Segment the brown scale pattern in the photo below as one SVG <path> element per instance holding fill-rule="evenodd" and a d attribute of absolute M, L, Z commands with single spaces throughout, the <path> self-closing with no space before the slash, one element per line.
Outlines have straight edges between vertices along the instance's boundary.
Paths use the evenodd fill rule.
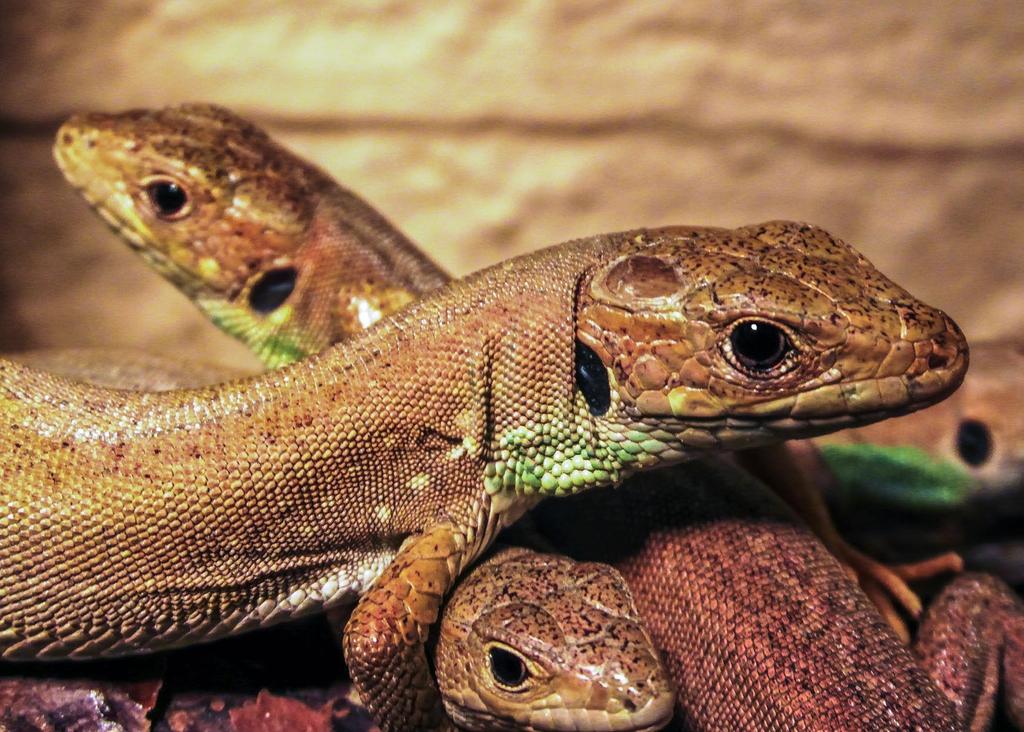
<path fill-rule="evenodd" d="M 1014 696 L 1010 706 L 1019 716 L 1024 685 L 1024 608 L 1007 587 L 989 578 L 966 578 L 955 582 L 929 610 L 916 645 L 922 662 L 899 640 L 827 550 L 760 485 L 726 463 L 701 462 L 635 477 L 631 493 L 605 491 L 542 505 L 534 514 L 547 535 L 578 558 L 614 564 L 626 577 L 654 642 L 661 648 L 678 689 L 676 728 L 692 730 L 939 730 L 984 729 L 992 717 L 994 694 L 1002 677 Z M 994 668 L 993 661 L 1002 658 L 1005 668 Z"/>
<path fill-rule="evenodd" d="M 447 711 L 461 728 L 485 730 L 564 729 L 556 722 L 575 719 L 579 729 L 615 728 L 613 721 L 636 728 L 668 722 L 673 710 L 672 684 L 641 621 L 623 576 L 605 564 L 578 563 L 566 558 L 517 548 L 500 550 L 462 581 L 447 604 L 440 626 L 435 671 Z M 489 667 L 488 650 L 493 644 L 515 652 L 528 672 L 523 685 L 510 689 L 497 682 Z"/>
<path fill-rule="evenodd" d="M 222 107 L 205 104 L 188 104 L 164 109 L 78 115 L 68 120 L 58 132 L 54 153 L 65 176 L 147 262 L 193 299 L 221 327 L 247 343 L 271 366 L 278 366 L 362 331 L 373 319 L 392 313 L 448 280 L 446 276 L 374 208 L 310 163 L 292 154 L 252 123 Z M 249 294 L 267 272 L 289 268 L 298 270 L 295 288 L 288 300 L 290 315 L 261 314 L 249 306 Z M 157 179 L 176 182 L 189 198 L 185 209 L 171 217 L 160 216 L 146 196 L 146 186 Z"/>

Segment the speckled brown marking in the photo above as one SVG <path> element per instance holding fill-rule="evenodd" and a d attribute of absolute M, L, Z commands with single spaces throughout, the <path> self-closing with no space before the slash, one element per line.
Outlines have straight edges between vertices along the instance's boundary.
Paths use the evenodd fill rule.
<path fill-rule="evenodd" d="M 272 367 L 318 351 L 367 327 L 350 309 L 350 298 L 356 293 L 381 315 L 388 315 L 447 280 L 443 273 L 377 211 L 319 169 L 277 144 L 261 129 L 224 108 L 203 104 L 191 104 L 157 110 L 138 110 L 117 114 L 89 114 L 72 117 L 59 130 L 54 154 L 65 176 L 147 262 L 194 300 L 217 324 L 246 343 Z M 264 272 L 292 266 L 299 271 L 297 286 L 286 302 L 291 310 L 287 317 L 260 314 L 249 305 L 248 294 Z M 191 210 L 187 216 L 165 221 L 154 211 L 144 189 L 155 177 L 175 180 L 188 194 Z"/>
<path fill-rule="evenodd" d="M 444 610 L 436 654 L 436 676 L 446 709 L 461 729 L 488 731 L 511 730 L 578 730 L 657 729 L 671 718 L 674 705 L 673 688 L 639 616 L 625 580 L 608 565 L 575 562 L 566 558 L 516 548 L 500 550 L 461 581 Z M 518 655 L 528 672 L 523 685 L 510 689 L 498 683 L 489 667 L 488 650 L 495 645 Z"/>
<path fill-rule="evenodd" d="M 845 251 L 849 269 L 877 284 L 884 279 L 834 239 L 823 258 L 804 255 L 805 275 L 823 282 L 800 295 L 796 283 L 751 300 L 747 278 L 781 278 L 764 250 L 784 250 L 786 245 L 754 238 L 748 231 L 659 229 L 591 237 L 508 261 L 450 286 L 391 317 L 359 338 L 277 372 L 201 390 L 138 394 L 77 384 L 0 360 L 0 647 L 7 658 L 86 657 L 143 652 L 243 631 L 323 609 L 364 593 L 345 630 L 345 653 L 353 677 L 373 714 L 391 729 L 438 727 L 443 720 L 422 647 L 446 590 L 470 560 L 541 497 L 614 483 L 640 469 L 677 462 L 705 449 L 744 446 L 861 423 L 926 406 L 956 388 L 966 368 L 966 342 L 952 321 L 900 291 L 901 303 L 930 326 L 910 329 L 902 319 L 870 316 L 889 304 L 862 304 L 863 322 L 851 316 L 857 305 L 822 270 Z M 721 347 L 692 358 L 713 374 L 704 390 L 727 416 L 710 418 L 691 393 L 679 400 L 675 385 L 653 393 L 671 406 L 646 408 L 618 376 L 632 373 L 629 342 L 719 341 L 734 313 L 782 322 L 799 344 L 794 376 L 777 382 L 770 402 L 747 379 L 722 366 Z M 934 369 L 918 353 L 892 382 L 874 378 L 883 349 L 841 356 L 845 333 L 818 334 L 817 313 L 794 314 L 799 303 L 820 303 L 822 294 L 850 320 L 865 343 L 917 340 L 944 356 Z M 587 286 L 624 257 L 656 256 L 673 269 L 696 272 L 695 288 L 655 298 L 623 299 L 624 287 L 607 296 Z M 575 340 L 592 342 L 608 368 L 613 393 L 607 413 L 595 417 L 574 385 Z M 843 357 L 856 379 L 903 386 L 892 393 L 866 388 L 857 411 L 850 408 Z M 372 508 L 380 504 L 392 510 L 385 533 Z M 429 474 L 430 490 L 409 491 L 410 479 Z M 619 318 L 606 342 L 605 311 Z M 416 434 L 436 435 L 433 449 L 417 443 Z M 453 446 L 474 445 L 452 460 Z"/>

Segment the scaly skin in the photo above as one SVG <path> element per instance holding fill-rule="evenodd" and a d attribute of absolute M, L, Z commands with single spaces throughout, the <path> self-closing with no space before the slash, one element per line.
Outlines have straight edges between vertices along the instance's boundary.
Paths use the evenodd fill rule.
<path fill-rule="evenodd" d="M 93 114 L 72 117 L 59 130 L 54 154 L 63 172 L 105 219 L 149 264 L 184 292 L 222 329 L 246 343 L 271 368 L 311 355 L 359 331 L 447 281 L 447 277 L 377 211 L 314 166 L 294 156 L 245 119 L 214 105 L 192 104 L 155 111 L 139 110 L 115 115 Z M 262 311 L 253 305 L 253 297 L 276 276 L 283 287 L 292 273 L 297 275 L 286 303 L 271 299 Z M 181 187 L 181 209 L 162 211 L 153 196 L 157 186 L 170 183 Z"/>
<path fill-rule="evenodd" d="M 966 369 L 966 344 L 955 324 L 890 282 L 848 246 L 813 226 L 776 222 L 733 230 L 679 227 L 592 237 L 497 265 L 416 304 L 347 345 L 262 377 L 197 391 L 140 394 L 82 386 L 6 362 L 0 368 L 0 486 L 6 504 L 0 541 L 0 642 L 6 657 L 84 657 L 148 651 L 249 629 L 338 604 L 365 591 L 345 630 L 345 651 L 352 676 L 373 714 L 390 729 L 438 727 L 443 721 L 422 648 L 443 596 L 462 569 L 508 524 L 544 496 L 562 495 L 617 482 L 633 472 L 715 449 L 754 445 L 787 436 L 807 436 L 923 407 L 954 390 Z M 785 332 L 788 345 L 775 367 L 754 371 L 739 360 L 733 331 L 753 321 Z M 600 361 L 572 378 L 588 346 Z M 605 377 L 610 387 L 606 405 L 596 396 Z"/>
<path fill-rule="evenodd" d="M 475 569 L 460 582 L 444 609 L 435 658 L 435 673 L 447 712 L 461 729 L 495 732 L 502 730 L 568 731 L 573 730 L 657 730 L 672 719 L 675 697 L 660 658 L 640 620 L 627 585 L 620 574 L 607 565 L 575 562 L 564 557 L 541 554 L 520 547 L 502 550 Z M 514 673 L 522 672 L 522 681 L 512 684 L 496 675 L 492 654 L 511 664 Z"/>
<path fill-rule="evenodd" d="M 239 338 L 272 366 L 288 363 L 333 340 L 347 337 L 440 283 L 445 276 L 399 232 L 370 207 L 312 165 L 288 152 L 249 122 L 218 106 L 194 104 L 164 109 L 72 117 L 58 132 L 54 155 L 67 178 L 134 249 L 189 296 L 220 326 Z M 745 452 L 745 465 L 764 479 L 813 526 L 822 539 L 850 568 L 896 628 L 905 629 L 889 598 L 894 598 L 914 617 L 920 610 L 919 600 L 897 573 L 848 546 L 836 531 L 817 485 L 792 480 L 797 466 L 785 451 L 775 447 Z M 297 292 L 269 303 L 275 308 L 257 310 L 249 298 L 265 274 L 290 266 L 298 273 Z M 173 181 L 181 187 L 180 211 L 162 213 L 150 187 L 154 181 Z M 959 557 L 951 555 L 923 565 L 932 571 L 960 568 Z M 267 248 L 294 253 L 284 260 L 265 263 Z M 389 256 L 405 266 L 391 270 L 381 264 Z M 409 270 L 420 273 L 410 283 Z"/>
<path fill-rule="evenodd" d="M 1006 711 L 1018 726 L 1024 725 L 1024 605 L 1001 581 L 969 574 L 956 579 L 927 610 L 912 651 L 896 636 L 821 543 L 760 484 L 727 463 L 700 460 L 683 470 L 659 471 L 636 477 L 632 492 L 605 491 L 541 505 L 532 515 L 557 546 L 587 560 L 611 563 L 627 578 L 641 614 L 677 685 L 677 716 L 671 729 L 722 731 L 925 730 L 932 732 L 988 729 L 1001 684 Z"/>

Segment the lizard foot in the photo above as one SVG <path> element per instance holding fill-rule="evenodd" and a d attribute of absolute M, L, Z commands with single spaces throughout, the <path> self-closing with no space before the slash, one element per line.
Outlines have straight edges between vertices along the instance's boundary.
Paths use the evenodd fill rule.
<path fill-rule="evenodd" d="M 901 608 L 914 619 L 920 618 L 923 603 L 907 583 L 947 572 L 959 572 L 962 568 L 962 559 L 952 552 L 915 563 L 899 565 L 888 565 L 870 557 L 845 541 L 835 525 L 815 478 L 827 474 L 813 463 L 821 457 L 811 448 L 802 449 L 798 443 L 767 448 L 754 448 L 737 453 L 736 458 L 741 465 L 760 478 L 802 518 L 864 591 L 886 620 L 904 641 L 910 641 L 909 630 L 897 608 Z"/>
<path fill-rule="evenodd" d="M 934 577 L 944 573 L 956 573 L 963 570 L 963 562 L 959 555 L 953 551 L 917 562 L 897 565 L 888 565 L 872 558 L 849 544 L 836 534 L 824 543 L 861 587 L 885 619 L 906 643 L 910 640 L 909 630 L 901 615 L 899 608 L 916 620 L 920 617 L 922 610 L 921 600 L 908 583 Z"/>

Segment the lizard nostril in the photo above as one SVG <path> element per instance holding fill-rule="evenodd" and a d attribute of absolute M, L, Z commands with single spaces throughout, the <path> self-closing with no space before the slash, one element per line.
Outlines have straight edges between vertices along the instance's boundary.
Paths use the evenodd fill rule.
<path fill-rule="evenodd" d="M 939 353 L 933 352 L 928 356 L 928 367 L 931 369 L 938 369 L 943 368 L 949 364 L 949 357 Z"/>

